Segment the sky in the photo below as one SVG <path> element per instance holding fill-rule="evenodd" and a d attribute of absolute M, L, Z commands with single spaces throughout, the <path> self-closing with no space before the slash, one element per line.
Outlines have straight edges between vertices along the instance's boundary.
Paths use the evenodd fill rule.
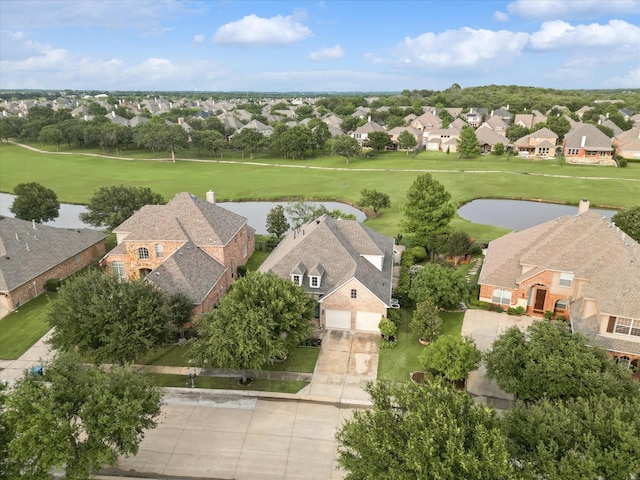
<path fill-rule="evenodd" d="M 640 88 L 640 0 L 512 0 L 386 1 L 382 0 L 262 1 L 223 0 L 214 1 L 168 0 L 0 0 L 0 89 L 146 90 L 250 92 L 397 92 L 407 89 L 443 90 L 456 83 L 462 87 L 489 85 L 519 85 L 562 89 Z"/>

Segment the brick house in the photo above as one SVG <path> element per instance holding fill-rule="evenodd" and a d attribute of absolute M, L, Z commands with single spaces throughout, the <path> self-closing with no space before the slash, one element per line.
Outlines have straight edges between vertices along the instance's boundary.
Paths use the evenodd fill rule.
<path fill-rule="evenodd" d="M 206 201 L 187 193 L 179 193 L 165 205 L 146 205 L 116 228 L 117 246 L 103 258 L 101 265 L 123 279 L 145 278 L 169 293 L 183 292 L 191 298 L 195 306 L 195 313 L 205 313 L 218 303 L 237 275 L 238 266 L 244 265 L 253 253 L 255 246 L 255 232 L 247 223 L 247 219 L 215 204 L 215 193 L 209 190 Z"/>
<path fill-rule="evenodd" d="M 634 127 L 626 132 L 623 132 L 615 136 L 613 140 L 613 146 L 617 155 L 627 159 L 640 159 L 640 127 Z"/>
<path fill-rule="evenodd" d="M 563 151 L 567 163 L 582 164 L 616 165 L 613 155 L 612 139 L 602 132 L 596 126 L 589 124 L 583 124 L 578 128 L 567 133 L 564 138 L 563 145 Z"/>
<path fill-rule="evenodd" d="M 260 271 L 274 273 L 300 285 L 319 302 L 317 316 L 323 328 L 379 333 L 378 324 L 387 314 L 391 299 L 394 239 L 381 234 L 353 220 L 337 220 L 323 214 L 317 219 L 290 233 L 270 255 L 260 267 Z"/>
<path fill-rule="evenodd" d="M 558 135 L 549 129 L 545 127 L 530 134 L 520 138 L 515 141 L 515 147 L 517 148 L 519 156 L 552 157 L 554 157 L 558 138 Z"/>
<path fill-rule="evenodd" d="M 64 279 L 88 265 L 98 262 L 106 251 L 106 235 L 94 230 L 86 229 L 65 229 L 44 225 L 9 217 L 0 216 L 0 309 L 5 312 L 14 310 L 46 290 L 46 281 L 52 279 Z"/>
<path fill-rule="evenodd" d="M 589 210 L 589 201 L 582 200 L 577 215 L 569 215 L 517 232 L 513 232 L 491 242 L 479 278 L 480 300 L 506 307 L 524 307 L 528 315 L 540 317 L 548 310 L 570 321 L 574 331 L 583 333 L 608 349 L 612 357 L 630 366 L 639 380 L 640 344 L 640 246 L 617 227 L 598 214 Z"/>

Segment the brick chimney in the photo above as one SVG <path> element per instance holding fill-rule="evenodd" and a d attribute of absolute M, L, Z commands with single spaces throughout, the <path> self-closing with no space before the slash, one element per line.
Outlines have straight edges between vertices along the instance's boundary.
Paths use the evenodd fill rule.
<path fill-rule="evenodd" d="M 215 204 L 216 202 L 215 193 L 213 190 L 209 190 L 206 194 L 206 201 L 210 203 Z"/>
<path fill-rule="evenodd" d="M 582 199 L 579 204 L 578 209 L 578 214 L 584 213 L 588 211 L 589 209 L 590 203 L 588 199 Z"/>

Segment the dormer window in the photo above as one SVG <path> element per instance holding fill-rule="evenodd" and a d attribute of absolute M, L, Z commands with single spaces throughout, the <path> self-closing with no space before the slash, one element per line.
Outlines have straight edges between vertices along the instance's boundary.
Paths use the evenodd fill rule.
<path fill-rule="evenodd" d="M 291 279 L 294 284 L 300 286 L 302 283 L 302 275 L 296 274 L 292 275 L 291 274 Z"/>
<path fill-rule="evenodd" d="M 312 288 L 319 288 L 320 284 L 320 277 L 318 276 L 310 276 L 309 279 L 309 286 Z"/>

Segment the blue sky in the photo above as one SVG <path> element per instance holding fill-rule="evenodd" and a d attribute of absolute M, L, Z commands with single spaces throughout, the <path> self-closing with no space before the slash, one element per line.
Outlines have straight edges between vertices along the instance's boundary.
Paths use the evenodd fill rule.
<path fill-rule="evenodd" d="M 388 1 L 280 1 L 88 0 L 55 1 L 0 0 L 0 88 L 86 89 L 97 90 L 311 91 L 399 91 L 405 89 L 443 90 L 455 82 L 464 87 L 483 85 L 526 85 L 560 89 L 587 88 L 640 88 L 640 0 Z"/>

